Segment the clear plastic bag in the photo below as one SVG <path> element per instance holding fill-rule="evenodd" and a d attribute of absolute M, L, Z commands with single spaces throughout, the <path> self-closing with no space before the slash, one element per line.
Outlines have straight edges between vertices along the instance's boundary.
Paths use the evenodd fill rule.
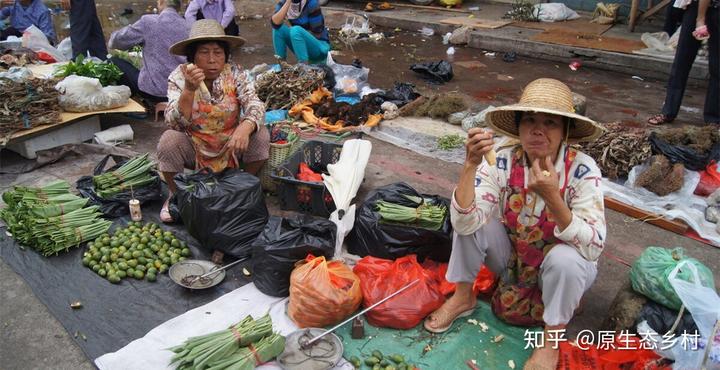
<path fill-rule="evenodd" d="M 328 54 L 326 65 L 331 68 L 335 76 L 336 83 L 334 88 L 336 95 L 351 94 L 359 94 L 366 86 L 369 87 L 367 82 L 370 70 L 366 67 L 358 68 L 351 65 L 344 65 L 334 62 L 331 55 Z"/>
<path fill-rule="evenodd" d="M 74 112 L 88 112 L 106 110 L 121 107 L 128 104 L 131 94 L 130 88 L 126 86 L 112 86 L 102 87 L 98 79 L 80 76 L 71 75 L 58 83 L 55 88 L 61 93 L 59 100 L 61 106 L 65 111 Z"/>
<path fill-rule="evenodd" d="M 22 46 L 32 50 L 37 53 L 44 52 L 50 56 L 58 62 L 63 62 L 68 60 L 54 47 L 50 43 L 46 36 L 40 29 L 33 25 L 32 25 L 23 32 L 22 42 Z"/>
<path fill-rule="evenodd" d="M 576 19 L 580 18 L 579 14 L 562 3 L 545 3 L 543 4 L 538 4 L 534 5 L 536 14 L 538 14 L 540 21 L 545 22 L 552 22 L 570 20 Z"/>

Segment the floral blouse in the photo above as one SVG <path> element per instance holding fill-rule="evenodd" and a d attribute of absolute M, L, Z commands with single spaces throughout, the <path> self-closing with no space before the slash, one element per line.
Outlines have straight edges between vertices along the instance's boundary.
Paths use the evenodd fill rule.
<path fill-rule="evenodd" d="M 577 249 L 584 258 L 590 261 L 597 261 L 602 252 L 606 234 L 606 226 L 603 195 L 601 184 L 602 178 L 600 170 L 592 158 L 581 152 L 577 152 L 568 170 L 565 169 L 565 158 L 559 156 L 554 168 L 558 174 L 560 184 L 567 184 L 563 196 L 572 213 L 571 223 L 561 232 L 557 226 L 552 231 L 553 237 Z M 505 220 L 503 212 L 506 204 L 518 213 L 534 215 L 542 213 L 545 208 L 544 200 L 538 196 L 535 202 L 523 202 L 511 190 L 508 184 L 511 174 L 512 155 L 519 147 L 501 150 L 497 155 L 496 166 L 489 166 L 485 160 L 478 168 L 475 183 L 476 203 L 465 210 L 457 204 L 453 193 L 451 212 L 451 218 L 454 229 L 459 235 L 469 235 L 475 232 L 491 217 L 501 219 L 506 225 L 524 221 L 522 217 L 512 220 Z M 533 209 L 521 210 L 516 207 L 528 207 L 532 205 Z M 560 148 L 560 153 L 567 153 L 565 145 Z M 529 173 L 529 166 L 525 163 L 525 173 Z M 527 188 L 528 177 L 524 176 L 524 183 Z"/>
<path fill-rule="evenodd" d="M 169 76 L 167 97 L 168 103 L 165 114 L 167 125 L 176 130 L 186 132 L 190 137 L 196 150 L 196 168 L 203 168 L 207 167 L 217 172 L 221 171 L 226 168 L 234 168 L 239 165 L 236 155 L 227 150 L 227 145 L 234 131 L 241 121 L 248 120 L 256 125 L 258 129 L 264 128 L 264 119 L 265 105 L 256 95 L 254 85 L 248 73 L 235 64 L 228 63 L 214 82 L 212 88 L 208 87 L 211 96 L 204 95 L 201 88 L 196 90 L 192 110 L 191 119 L 187 120 L 179 111 L 179 99 L 185 83 L 183 74 L 179 66 Z"/>

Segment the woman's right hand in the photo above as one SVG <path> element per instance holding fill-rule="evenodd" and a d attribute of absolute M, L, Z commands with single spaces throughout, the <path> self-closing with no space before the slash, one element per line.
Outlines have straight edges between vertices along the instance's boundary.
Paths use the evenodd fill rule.
<path fill-rule="evenodd" d="M 468 131 L 468 139 L 466 145 L 466 163 L 476 167 L 482 163 L 484 155 L 492 150 L 494 143 L 492 131 L 481 129 L 483 128 L 473 128 Z"/>
<path fill-rule="evenodd" d="M 204 81 L 205 77 L 204 73 L 202 69 L 190 64 L 181 65 L 181 70 L 183 74 L 185 81 L 184 88 L 192 92 L 196 91 Z"/>

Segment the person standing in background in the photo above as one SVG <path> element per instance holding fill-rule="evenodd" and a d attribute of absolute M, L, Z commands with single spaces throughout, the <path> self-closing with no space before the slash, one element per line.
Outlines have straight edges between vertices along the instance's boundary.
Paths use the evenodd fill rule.
<path fill-rule="evenodd" d="M 192 24 L 196 21 L 202 19 L 213 19 L 219 22 L 224 29 L 226 35 L 235 36 L 239 36 L 239 28 L 235 21 L 236 10 L 234 6 L 233 0 L 191 0 L 189 3 L 185 13 L 186 20 Z"/>
<path fill-rule="evenodd" d="M 89 53 L 92 56 L 105 60 L 108 53 L 101 24 L 97 16 L 95 0 L 62 0 L 62 4 L 63 8 L 70 11 L 70 34 L 72 43 L 73 57 L 81 54 L 85 56 Z"/>
<path fill-rule="evenodd" d="M 11 36 L 22 37 L 22 33 L 28 28 L 33 25 L 42 31 L 51 43 L 56 43 L 56 38 L 49 9 L 45 6 L 41 0 L 17 0 L 13 3 L 0 9 L 0 21 L 5 19 L 10 18 L 10 26 L 0 32 L 0 40 L 4 40 Z M 7 4 L 4 1 L 3 5 Z"/>

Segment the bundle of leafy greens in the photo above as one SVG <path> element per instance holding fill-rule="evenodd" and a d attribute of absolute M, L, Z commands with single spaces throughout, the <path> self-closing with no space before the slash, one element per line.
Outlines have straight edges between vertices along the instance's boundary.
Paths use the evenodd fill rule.
<path fill-rule="evenodd" d="M 376 203 L 376 209 L 379 213 L 381 218 L 379 222 L 389 224 L 401 224 L 423 228 L 431 230 L 441 230 L 448 210 L 444 205 L 437 205 L 431 204 L 428 200 L 419 197 L 403 195 L 409 200 L 418 206 L 412 207 L 384 201 L 380 201 Z"/>
<path fill-rule="evenodd" d="M 84 55 L 78 55 L 76 59 L 58 67 L 55 72 L 55 77 L 66 77 L 71 75 L 75 75 L 93 78 L 97 78 L 100 82 L 102 86 L 106 86 L 117 85 L 123 73 L 116 65 L 110 62 L 95 62 L 91 60 L 85 60 Z"/>
<path fill-rule="evenodd" d="M 152 172 L 153 164 L 149 159 L 149 154 L 147 154 L 132 158 L 115 171 L 109 172 L 93 177 L 93 184 L 98 195 L 103 198 L 107 198 L 122 192 L 134 188 L 138 188 L 155 182 L 155 176 Z"/>

